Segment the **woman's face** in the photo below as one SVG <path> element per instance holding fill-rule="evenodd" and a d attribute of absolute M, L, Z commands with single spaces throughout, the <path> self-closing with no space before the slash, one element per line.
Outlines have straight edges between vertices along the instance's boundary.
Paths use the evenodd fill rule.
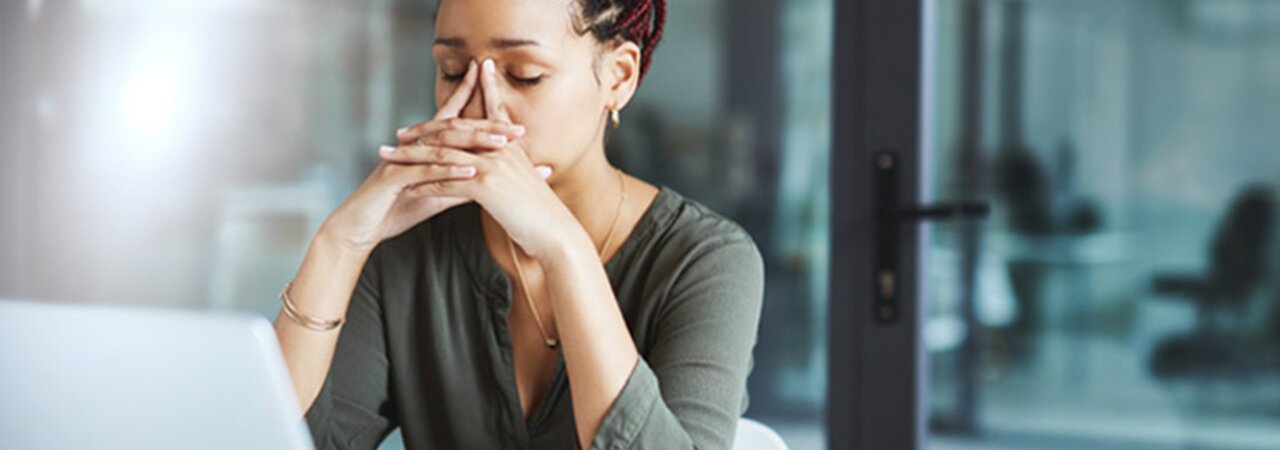
<path fill-rule="evenodd" d="M 604 76 L 597 81 L 594 62 L 599 46 L 591 35 L 580 35 L 573 30 L 570 0 L 450 0 L 441 2 L 437 14 L 436 40 L 433 46 L 433 54 L 439 66 L 436 84 L 437 107 L 458 88 L 470 61 L 482 62 L 491 58 L 495 62 L 500 95 L 513 122 L 527 127 L 523 145 L 535 165 L 550 165 L 555 172 L 568 171 L 600 139 L 606 115 L 606 108 L 613 98 Z M 481 88 L 476 91 L 461 114 L 466 118 L 485 118 Z"/>

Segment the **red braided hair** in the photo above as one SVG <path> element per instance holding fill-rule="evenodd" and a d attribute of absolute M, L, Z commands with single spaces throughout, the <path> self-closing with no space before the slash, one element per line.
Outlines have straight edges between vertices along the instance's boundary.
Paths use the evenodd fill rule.
<path fill-rule="evenodd" d="M 642 81 L 650 66 L 653 52 L 661 38 L 664 30 L 667 4 L 665 0 L 638 0 L 629 11 L 616 22 L 616 26 L 625 38 L 637 43 L 642 49 L 640 81 Z M 653 19 L 651 25 L 650 18 L 651 14 Z"/>
<path fill-rule="evenodd" d="M 580 32 L 590 32 L 601 42 L 608 42 L 616 38 L 632 41 L 641 48 L 641 60 L 640 81 L 642 82 L 651 64 L 653 53 L 662 37 L 665 25 L 667 6 L 666 0 L 577 0 L 581 13 L 581 20 Z"/>

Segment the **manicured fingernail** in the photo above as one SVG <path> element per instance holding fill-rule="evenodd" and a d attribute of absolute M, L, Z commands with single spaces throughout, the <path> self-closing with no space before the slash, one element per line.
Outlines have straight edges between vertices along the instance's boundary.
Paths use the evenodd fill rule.
<path fill-rule="evenodd" d="M 404 128 L 399 128 L 396 132 L 396 136 L 401 136 L 408 132 L 408 127 L 402 127 Z"/>
<path fill-rule="evenodd" d="M 486 59 L 483 64 L 483 68 L 486 73 L 493 73 L 495 70 L 495 65 L 492 59 Z"/>
<path fill-rule="evenodd" d="M 462 166 L 457 169 L 459 173 L 464 176 L 470 177 L 476 175 L 476 168 L 472 166 Z"/>
<path fill-rule="evenodd" d="M 544 179 L 549 177 L 552 173 L 552 169 L 547 166 L 537 166 L 536 169 L 542 176 Z"/>
<path fill-rule="evenodd" d="M 511 124 L 511 128 L 516 134 L 520 135 L 523 135 L 526 131 L 524 126 L 516 124 L 512 125 Z"/>
<path fill-rule="evenodd" d="M 506 136 L 498 134 L 489 134 L 487 136 L 490 141 L 496 144 L 500 145 L 504 145 L 508 142 L 508 138 Z"/>
<path fill-rule="evenodd" d="M 387 145 L 383 145 L 379 148 L 379 152 L 385 154 L 391 154 L 395 152 L 395 147 L 394 147 Z"/>

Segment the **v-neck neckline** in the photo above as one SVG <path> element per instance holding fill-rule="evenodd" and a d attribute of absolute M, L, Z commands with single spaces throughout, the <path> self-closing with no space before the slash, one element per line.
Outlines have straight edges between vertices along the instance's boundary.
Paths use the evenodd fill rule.
<path fill-rule="evenodd" d="M 543 423 L 552 414 L 554 405 L 560 401 L 566 388 L 567 374 L 562 351 L 557 351 L 555 371 L 549 386 L 526 420 L 515 375 L 514 352 L 508 320 L 512 302 L 512 282 L 489 250 L 485 241 L 481 215 L 482 209 L 477 205 L 468 205 L 469 210 L 464 221 L 466 230 L 457 230 L 466 237 L 455 241 L 462 252 L 461 259 L 468 265 L 477 289 L 491 300 L 492 322 L 500 349 L 501 364 L 495 364 L 497 381 L 503 390 L 504 402 L 514 423 L 520 424 L 518 438 L 527 446 L 541 430 Z M 677 193 L 658 185 L 659 191 L 618 249 L 604 265 L 611 287 L 615 288 L 625 261 L 652 236 L 674 207 Z"/>

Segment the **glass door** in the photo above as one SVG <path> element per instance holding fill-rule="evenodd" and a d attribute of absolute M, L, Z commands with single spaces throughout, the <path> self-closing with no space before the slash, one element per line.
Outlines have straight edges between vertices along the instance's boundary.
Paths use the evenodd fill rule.
<path fill-rule="evenodd" d="M 1280 2 L 1246 0 L 926 0 L 924 5 L 921 128 L 919 187 L 923 199 L 979 198 L 991 204 L 987 220 L 930 223 L 919 236 L 918 284 L 922 307 L 918 346 L 924 354 L 921 418 L 927 420 L 928 438 L 919 446 L 936 449 L 1280 449 L 1280 279 L 1277 275 L 1276 200 L 1280 172 Z"/>
<path fill-rule="evenodd" d="M 1280 151 L 1280 2 L 1257 0 L 924 0 L 917 2 L 867 0 L 836 4 L 833 103 L 831 291 L 828 425 L 830 448 L 957 449 L 1280 449 L 1280 269 L 1276 242 Z"/>

